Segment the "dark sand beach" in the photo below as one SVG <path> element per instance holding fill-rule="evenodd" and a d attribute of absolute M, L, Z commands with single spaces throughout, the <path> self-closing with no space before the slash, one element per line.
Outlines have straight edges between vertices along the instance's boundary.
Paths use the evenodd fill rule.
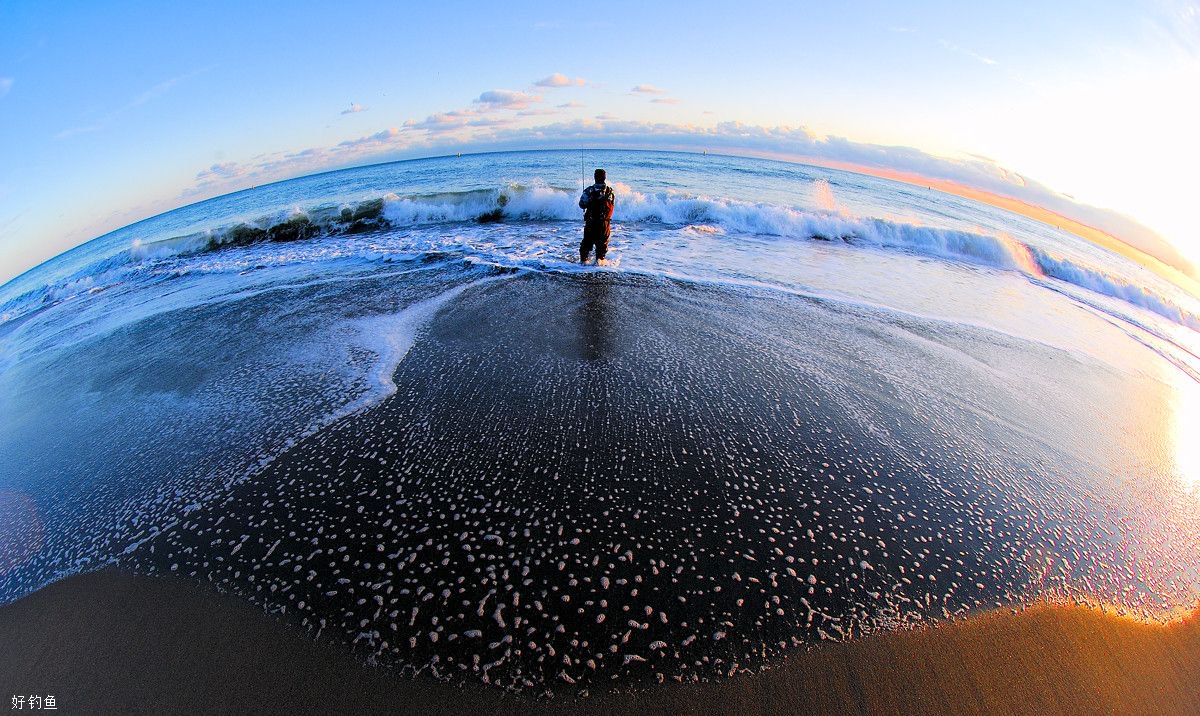
<path fill-rule="evenodd" d="M 400 362 L 379 368 L 392 392 L 368 409 L 346 414 L 261 463 L 261 469 L 159 519 L 133 518 L 137 533 L 112 539 L 118 567 L 56 582 L 0 608 L 1 684 L 13 693 L 54 694 L 66 712 L 664 713 L 1194 713 L 1200 710 L 1200 632 L 1196 620 L 1152 626 L 1085 607 L 1038 607 L 1013 613 L 1009 607 L 1063 594 L 1105 602 L 1120 594 L 1131 613 L 1159 616 L 1187 600 L 1188 532 L 1140 516 L 1160 504 L 1149 491 L 1118 514 L 1121 484 L 1048 446 L 1074 444 L 1055 424 L 1086 424 L 1100 409 L 1089 388 L 1110 378 L 1082 363 L 1061 370 L 1062 352 L 990 332 L 806 297 L 597 274 L 576 278 L 531 275 L 475 284 L 437 312 Z M 384 336 L 413 336 L 412 311 L 389 319 Z M 278 399 L 287 402 L 300 387 L 281 384 Z"/>
<path fill-rule="evenodd" d="M 588 697 L 517 695 L 480 685 L 451 686 L 422 675 L 403 678 L 362 664 L 342 645 L 318 642 L 240 600 L 178 579 L 135 576 L 108 569 L 57 583 L 0 609 L 0 683 L 7 692 L 54 694 L 64 713 L 268 712 L 417 713 L 439 714 L 578 713 L 1016 713 L 1039 714 L 1108 713 L 1183 714 L 1200 712 L 1200 614 L 1169 625 L 1148 625 L 1086 607 L 1036 607 L 1016 614 L 1004 609 L 942 626 L 888 634 L 796 652 L 769 670 L 711 683 L 662 685 L 625 692 L 594 693 Z"/>

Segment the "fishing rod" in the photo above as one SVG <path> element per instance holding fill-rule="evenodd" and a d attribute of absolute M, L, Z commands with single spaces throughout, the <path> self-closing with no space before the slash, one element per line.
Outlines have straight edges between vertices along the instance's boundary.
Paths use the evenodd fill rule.
<path fill-rule="evenodd" d="M 585 149 L 581 148 L 581 193 L 586 187 L 586 173 L 584 159 L 584 150 Z"/>

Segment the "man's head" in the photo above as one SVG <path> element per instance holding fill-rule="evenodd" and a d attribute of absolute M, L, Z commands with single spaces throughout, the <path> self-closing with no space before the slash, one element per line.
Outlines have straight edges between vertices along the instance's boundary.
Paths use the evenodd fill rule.
<path fill-rule="evenodd" d="M 603 169 L 596 169 L 594 173 L 594 177 L 596 182 L 601 183 L 605 182 L 606 178 L 606 171 Z"/>

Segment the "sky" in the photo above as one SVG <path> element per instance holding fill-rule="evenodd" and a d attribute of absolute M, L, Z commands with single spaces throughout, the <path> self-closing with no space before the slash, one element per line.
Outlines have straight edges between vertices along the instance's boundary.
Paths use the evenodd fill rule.
<path fill-rule="evenodd" d="M 281 2 L 127 3 L 0 0 L 0 283 L 90 238 L 165 210 L 254 185 L 335 168 L 403 158 L 495 149 L 623 146 L 769 155 L 929 178 L 1019 199 L 1108 232 L 1183 270 L 1200 263 L 1200 234 L 1193 219 L 1200 146 L 1200 2 L 1179 0 L 1057 0 L 1053 3 L 867 2 L 821 3 L 696 0 L 689 4 L 601 3 L 331 3 Z"/>

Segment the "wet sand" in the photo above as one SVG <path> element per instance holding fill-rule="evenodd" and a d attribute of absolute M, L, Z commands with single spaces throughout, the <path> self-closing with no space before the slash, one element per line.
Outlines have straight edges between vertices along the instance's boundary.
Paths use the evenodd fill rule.
<path fill-rule="evenodd" d="M 484 685 L 450 686 L 424 677 L 402 678 L 361 663 L 346 647 L 315 641 L 240 600 L 180 579 L 138 576 L 109 570 L 66 579 L 0 609 L 0 687 L 7 693 L 54 694 L 63 713 L 261 712 L 450 713 L 994 713 L 1198 713 L 1200 709 L 1200 614 L 1170 625 L 1149 625 L 1084 607 L 1037 607 L 1015 614 L 1005 609 L 939 627 L 863 638 L 792 654 L 767 671 L 702 684 L 666 684 L 629 693 L 594 693 L 586 698 L 517 696 Z"/>
<path fill-rule="evenodd" d="M 1041 383 L 1080 377 L 1029 344 L 912 320 L 883 334 L 880 314 L 808 299 L 595 275 L 521 276 L 472 288 L 446 303 L 391 374 L 395 392 L 369 409 L 347 415 L 287 449 L 257 473 L 159 524 L 173 524 L 120 558 L 120 566 L 136 573 L 187 576 L 239 595 L 322 638 L 353 645 L 391 670 L 540 693 L 548 688 L 572 693 L 728 676 L 791 656 L 809 644 L 970 613 L 1046 593 L 1119 594 L 1135 606 L 1191 604 L 1178 573 L 1194 561 L 1186 528 L 1174 551 L 1149 552 L 1158 522 L 1106 519 L 1101 495 L 1118 487 L 1067 478 L 1076 462 L 1053 463 L 1046 436 L 1074 444 L 1074 437 L 1042 428 L 1045 417 L 979 368 L 985 360 L 1011 367 L 1031 395 L 1059 396 Z M 1087 375 L 1075 395 L 1104 377 Z M 1158 559 L 1128 563 L 1147 551 Z"/>
<path fill-rule="evenodd" d="M 1031 594 L 1118 594 L 1145 608 L 1194 604 L 1195 531 L 1187 511 L 1138 491 L 1138 511 L 1113 513 L 1102 496 L 1131 497 L 1102 470 L 1092 482 L 1071 479 L 1077 462 L 1053 462 L 1046 436 L 1074 446 L 1076 439 L 1043 423 L 1092 424 L 1038 407 L 1084 395 L 1108 379 L 1027 343 L 911 319 L 887 327 L 876 313 L 816 301 L 594 276 L 576 279 L 524 277 L 467 290 L 437 315 L 391 374 L 394 394 L 291 445 L 253 476 L 173 515 L 171 523 L 132 520 L 148 537 L 111 539 L 123 569 L 67 579 L 0 609 L 0 686 L 15 694 L 55 694 L 64 712 L 643 713 L 1199 713 L 1200 649 L 1196 619 L 1170 628 L 1143 625 L 1084 608 L 1043 607 L 1018 614 L 980 611 Z M 935 629 L 881 635 L 890 624 L 924 624 L 953 614 L 980 615 Z M 995 364 L 1021 376 L 1022 399 L 985 367 Z M 70 563 L 42 549 L 47 568 Z M 404 334 L 403 313 L 383 335 Z"/>

